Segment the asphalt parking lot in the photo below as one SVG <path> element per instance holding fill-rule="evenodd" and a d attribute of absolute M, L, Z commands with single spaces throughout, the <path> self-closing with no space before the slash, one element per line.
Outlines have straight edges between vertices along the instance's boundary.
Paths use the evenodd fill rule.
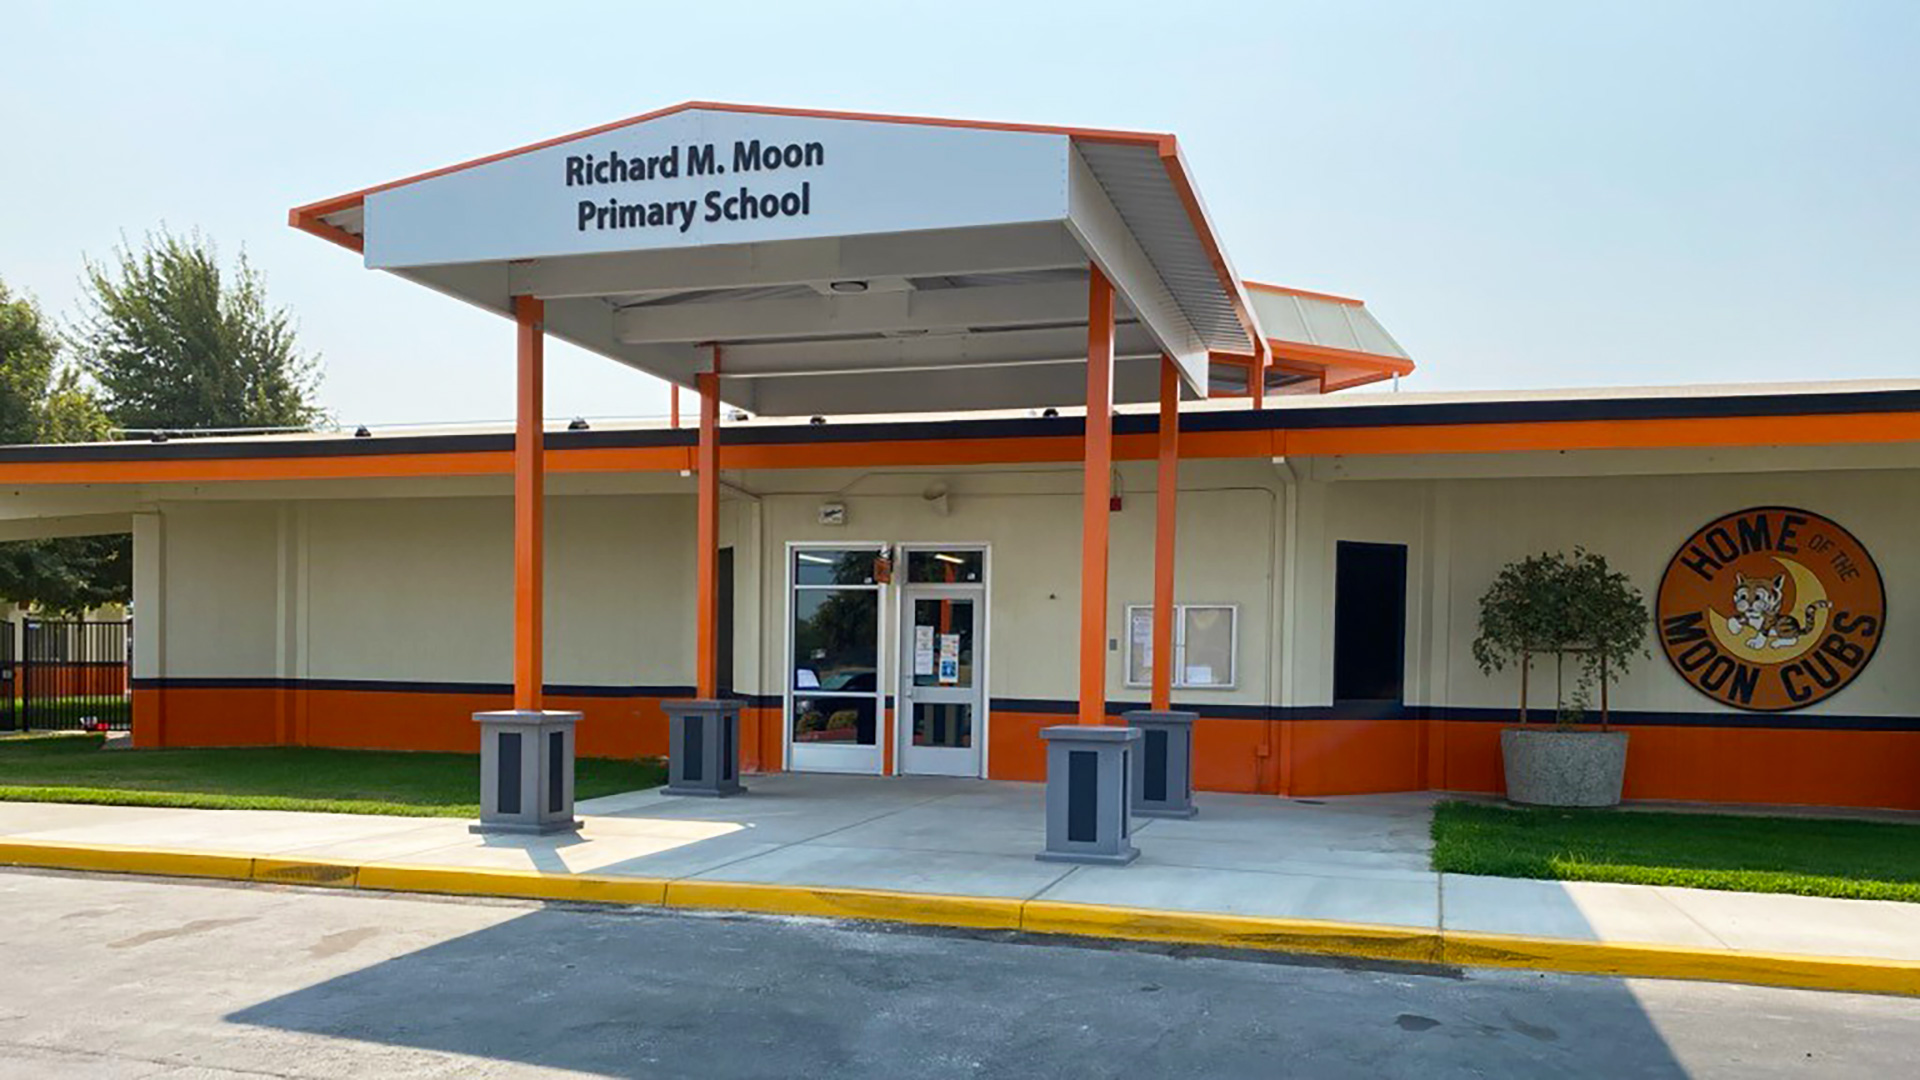
<path fill-rule="evenodd" d="M 1904 999 L 1719 985 L 1523 973 L 1368 967 L 1319 960 L 877 927 L 812 920 L 701 915 L 0 870 L 0 1077 L 400 1077 L 581 1075 L 669 1077 L 1354 1076 L 1900 1076 L 1920 1055 L 1920 1006 Z"/>

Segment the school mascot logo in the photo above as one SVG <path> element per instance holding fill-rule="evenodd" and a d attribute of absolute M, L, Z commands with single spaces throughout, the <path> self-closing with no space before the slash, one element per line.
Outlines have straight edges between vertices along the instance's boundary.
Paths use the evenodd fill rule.
<path fill-rule="evenodd" d="M 1785 711 L 1806 707 L 1836 694 L 1867 666 L 1879 643 L 1886 621 L 1884 586 L 1877 566 L 1858 540 L 1835 522 L 1805 510 L 1763 506 L 1730 514 L 1706 525 L 1684 543 L 1666 568 L 1656 602 L 1662 649 L 1680 676 L 1699 691 L 1727 705 L 1754 711 Z"/>

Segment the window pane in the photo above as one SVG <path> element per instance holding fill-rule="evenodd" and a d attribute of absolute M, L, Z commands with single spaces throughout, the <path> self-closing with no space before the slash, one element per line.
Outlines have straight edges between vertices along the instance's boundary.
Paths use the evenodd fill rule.
<path fill-rule="evenodd" d="M 1194 687 L 1231 685 L 1233 681 L 1233 629 L 1234 609 L 1229 606 L 1190 606 L 1185 609 L 1185 646 L 1183 660 L 1183 683 Z"/>
<path fill-rule="evenodd" d="M 1133 686 L 1146 686 L 1151 684 L 1153 656 L 1152 642 L 1153 609 L 1150 605 L 1129 608 L 1128 668 L 1127 683 Z"/>
<path fill-rule="evenodd" d="M 915 686 L 969 688 L 974 685 L 974 601 L 965 599 L 916 599 L 913 604 L 912 677 Z"/>
<path fill-rule="evenodd" d="M 873 694 L 877 689 L 877 657 L 878 591 L 860 589 L 809 589 L 794 591 L 793 672 L 794 690 Z"/>
<path fill-rule="evenodd" d="M 877 741 L 876 700 L 873 696 L 855 697 L 795 695 L 793 709 L 793 740 L 797 743 L 816 743 L 872 746 Z"/>
<path fill-rule="evenodd" d="M 1243 396 L 1250 393 L 1250 367 L 1244 363 L 1214 362 L 1209 364 L 1208 375 L 1209 393 L 1214 395 Z"/>
<path fill-rule="evenodd" d="M 968 748 L 972 746 L 972 705 L 968 703 L 928 703 L 914 702 L 912 737 L 914 746 L 929 747 Z"/>
<path fill-rule="evenodd" d="M 908 553 L 908 581 L 914 583 L 977 583 L 983 580 L 984 552 L 970 551 L 933 552 L 915 551 Z"/>
<path fill-rule="evenodd" d="M 873 573 L 877 552 L 872 549 L 832 550 L 819 549 L 795 551 L 794 582 L 800 585 L 873 584 Z"/>

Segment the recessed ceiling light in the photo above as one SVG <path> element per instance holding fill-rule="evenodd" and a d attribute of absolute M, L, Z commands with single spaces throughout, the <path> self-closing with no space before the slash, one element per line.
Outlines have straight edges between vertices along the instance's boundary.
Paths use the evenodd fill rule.
<path fill-rule="evenodd" d="M 832 291 L 840 293 L 862 293 L 868 290 L 869 286 L 868 282 L 863 280 L 841 280 L 831 282 L 829 287 Z"/>

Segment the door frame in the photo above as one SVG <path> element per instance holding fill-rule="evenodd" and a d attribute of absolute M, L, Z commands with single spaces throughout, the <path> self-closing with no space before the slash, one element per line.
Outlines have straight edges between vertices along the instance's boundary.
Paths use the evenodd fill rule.
<path fill-rule="evenodd" d="M 875 697 L 876 740 L 871 749 L 871 764 L 851 759 L 846 767 L 826 764 L 802 765 L 795 754 L 799 748 L 793 738 L 792 724 L 795 695 L 794 680 L 794 629 L 795 567 L 798 553 L 808 550 L 873 549 L 877 554 L 889 547 L 885 541 L 849 540 L 787 541 L 784 548 L 782 653 L 777 667 L 782 681 L 781 716 L 784 759 L 789 771 L 883 775 L 886 769 L 888 736 L 885 730 L 890 681 L 889 612 L 888 584 L 856 587 L 877 590 L 876 610 Z M 856 759 L 856 748 L 807 746 L 810 755 Z"/>
<path fill-rule="evenodd" d="M 975 647 L 975 676 L 979 692 L 979 707 L 973 729 L 978 761 L 975 777 L 988 779 L 990 758 L 992 621 L 991 610 L 993 548 L 989 542 L 959 541 L 944 543 L 926 542 L 899 543 L 895 545 L 895 582 L 892 588 L 895 633 L 889 650 L 892 658 L 889 700 L 893 702 L 893 761 L 896 774 L 910 775 L 904 766 L 911 739 L 911 726 L 904 705 L 909 700 L 905 692 L 911 669 L 910 658 L 901 655 L 908 647 L 902 634 L 909 618 L 906 603 L 914 584 L 907 580 L 909 554 L 915 552 L 950 551 L 979 551 L 983 557 L 980 583 L 923 583 L 928 590 L 951 589 L 968 591 L 977 598 L 980 626 Z"/>

